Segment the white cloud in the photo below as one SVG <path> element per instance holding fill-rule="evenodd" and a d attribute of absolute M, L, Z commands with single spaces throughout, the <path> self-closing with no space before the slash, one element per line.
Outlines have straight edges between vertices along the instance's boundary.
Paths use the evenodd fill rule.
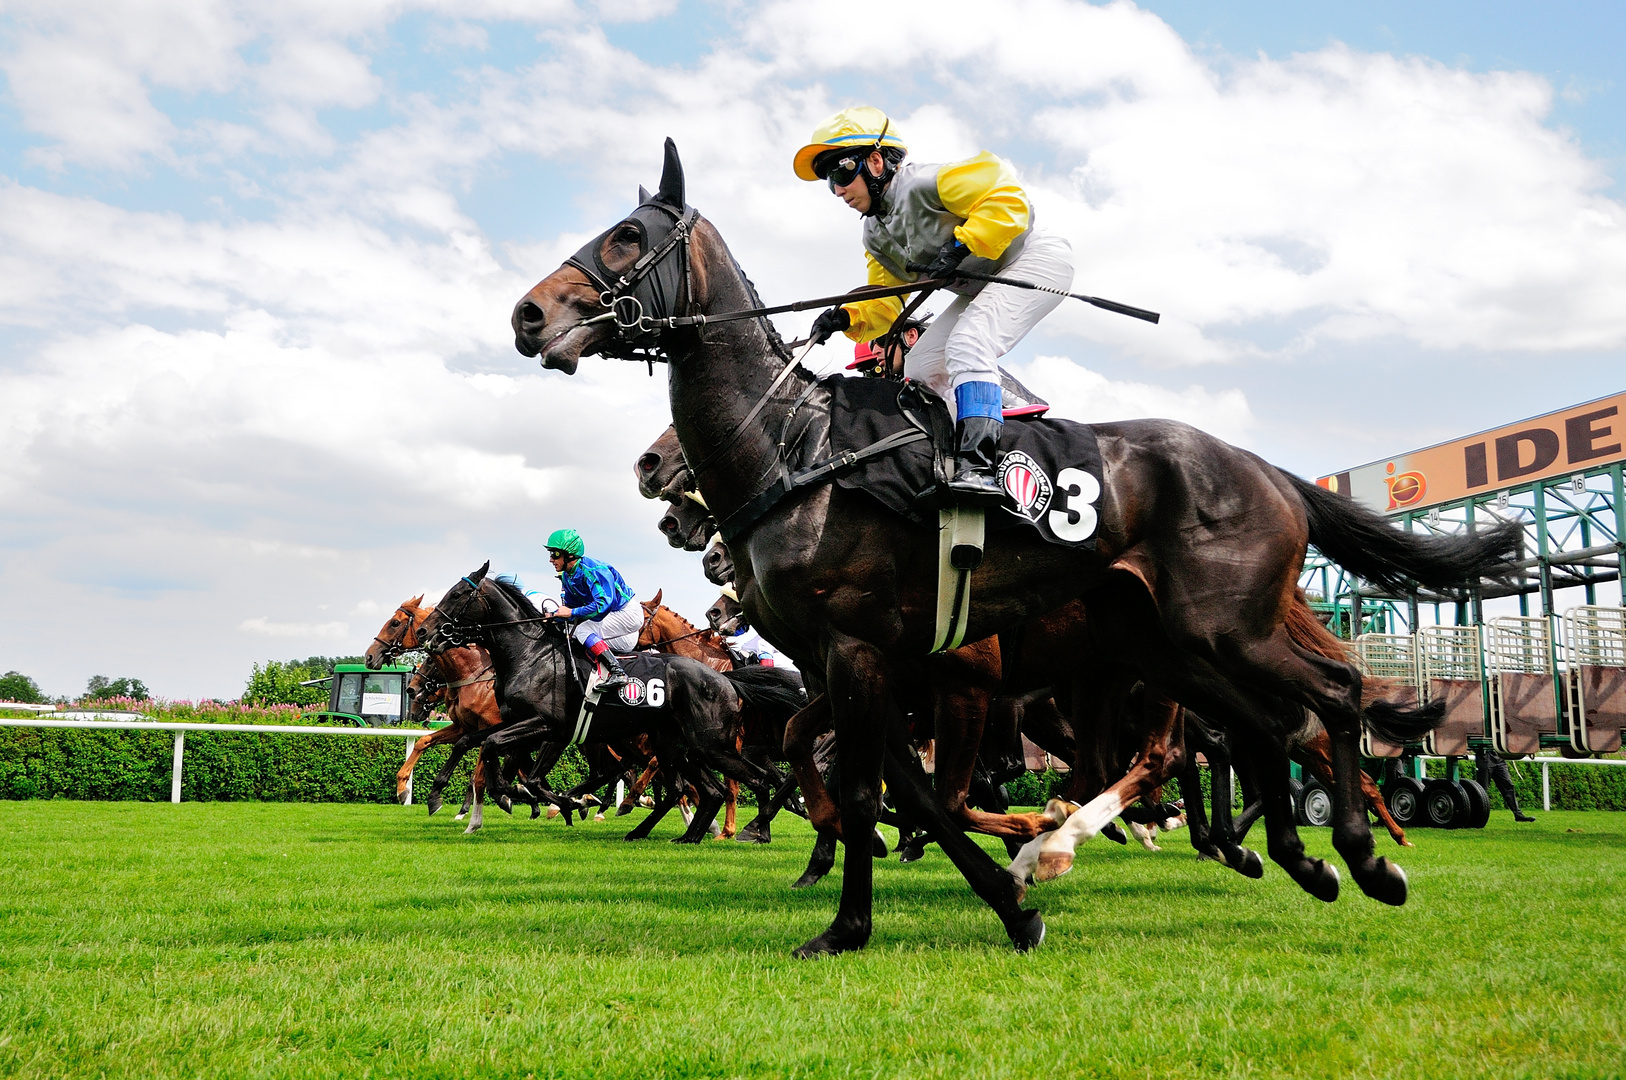
<path fill-rule="evenodd" d="M 13 31 L 0 62 L 37 159 L 109 180 L 100 198 L 0 177 L 0 324 L 12 332 L 0 363 L 1 590 L 40 618 L 0 633 L 6 666 L 36 671 L 65 693 L 94 670 L 127 671 L 174 695 L 232 694 L 261 653 L 356 650 L 403 597 L 439 591 L 486 558 L 547 585 L 539 538 L 563 523 L 578 526 L 647 597 L 658 587 L 692 617 L 715 597 L 692 556 L 670 551 L 653 529 L 662 509 L 633 494 L 630 463 L 667 422 L 665 391 L 632 366 L 591 360 L 574 379 L 540 371 L 512 351 L 508 313 L 523 291 L 657 182 L 662 137 L 678 138 L 691 192 L 769 301 L 833 292 L 862 279 L 857 221 L 820 186 L 792 180 L 788 158 L 820 118 L 865 96 L 891 105 L 921 160 L 946 160 L 989 146 L 1016 159 L 1045 224 L 1074 242 L 1078 290 L 1164 311 L 1157 328 L 1068 302 L 1010 366 L 1064 414 L 1083 421 L 1166 415 L 1246 445 L 1287 426 L 1263 401 L 1333 344 L 1379 341 L 1468 378 L 1489 349 L 1527 357 L 1626 344 L 1626 310 L 1611 293 L 1626 276 L 1626 218 L 1582 146 L 1548 122 L 1552 88 L 1526 73 L 1481 74 L 1334 47 L 1284 60 L 1234 58 L 1220 70 L 1134 5 L 1019 0 L 999 23 L 970 1 L 883 4 L 865 12 L 865 33 L 892 42 L 899 83 L 851 48 L 851 29 L 818 5 L 776 4 L 737 13 L 740 31 L 669 67 L 618 50 L 592 18 L 563 3 L 340 2 L 263 5 L 170 0 L 134 7 L 63 3 L 11 5 Z M 220 181 L 222 204 L 183 213 L 127 209 L 117 185 L 141 169 Z M 476 62 L 431 87 L 385 67 L 398 18 L 428 11 L 431 63 Z M 528 21 L 541 42 L 519 65 L 494 55 L 483 17 Z M 388 118 L 359 134 L 334 134 L 324 110 L 375 107 Z M 141 632 L 87 644 L 77 612 L 89 609 Z M 207 121 L 164 112 L 165 90 L 211 106 Z M 612 17 L 648 19 L 669 12 L 667 0 L 631 1 Z M 248 177 L 221 164 L 239 153 L 264 154 L 268 166 Z M 481 204 L 494 177 L 512 206 Z M 192 644 L 180 660 L 162 642 Z"/>
<path fill-rule="evenodd" d="M 337 621 L 317 624 L 274 622 L 264 617 L 245 619 L 238 628 L 245 633 L 267 637 L 279 638 L 312 639 L 330 641 L 342 640 L 351 637 L 348 624 Z"/>
<path fill-rule="evenodd" d="M 1115 381 L 1063 357 L 1042 355 L 1025 365 L 1010 365 L 1013 374 L 1046 399 L 1052 406 L 1051 415 L 1089 424 L 1132 418 L 1157 418 L 1177 420 L 1196 426 L 1226 441 L 1245 445 L 1257 424 L 1243 392 L 1237 388 L 1211 392 L 1198 384 L 1177 390 L 1139 382 Z"/>

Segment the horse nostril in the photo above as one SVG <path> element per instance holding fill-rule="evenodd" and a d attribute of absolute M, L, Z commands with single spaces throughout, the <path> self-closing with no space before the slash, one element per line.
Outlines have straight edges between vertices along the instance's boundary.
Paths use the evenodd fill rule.
<path fill-rule="evenodd" d="M 652 475 L 660 466 L 662 462 L 660 455 L 650 452 L 645 452 L 637 461 L 635 468 L 637 473 L 640 477 Z"/>
<path fill-rule="evenodd" d="M 520 329 L 528 333 L 534 333 L 540 331 L 545 324 L 545 316 L 540 307 L 533 302 L 526 300 L 519 305 L 518 313 Z"/>

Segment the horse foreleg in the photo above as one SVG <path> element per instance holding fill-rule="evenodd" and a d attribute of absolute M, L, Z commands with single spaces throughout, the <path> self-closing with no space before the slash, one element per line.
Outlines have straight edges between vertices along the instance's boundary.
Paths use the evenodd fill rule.
<path fill-rule="evenodd" d="M 412 749 L 397 775 L 396 796 L 399 803 L 405 804 L 410 791 L 410 782 L 417 763 L 424 752 L 431 747 L 455 741 L 462 737 L 463 732 L 453 725 L 426 734 L 414 742 Z"/>
<path fill-rule="evenodd" d="M 1166 781 L 1180 769 L 1184 759 L 1184 710 L 1167 698 L 1148 695 L 1145 707 L 1148 714 L 1147 735 L 1140 755 L 1123 778 L 1067 817 L 1062 827 L 1026 844 L 1008 869 L 1023 884 L 1031 873 L 1036 881 L 1047 881 L 1071 870 L 1077 845 L 1093 837 L 1122 810 Z M 1066 812 L 1067 805 L 1053 799 L 1047 813 Z"/>
<path fill-rule="evenodd" d="M 873 885 L 873 857 L 866 843 L 861 846 L 857 839 L 871 837 L 880 810 L 886 727 L 890 708 L 889 666 L 875 646 L 850 638 L 837 637 L 827 649 L 826 696 L 837 737 L 837 752 L 842 771 L 840 822 L 842 834 L 849 840 L 844 849 L 842 894 L 836 915 L 829 927 L 794 952 L 799 957 L 833 954 L 864 947 L 872 931 Z M 816 769 L 807 769 L 813 776 L 798 775 L 806 794 L 818 779 Z M 807 746 L 804 767 L 812 766 L 811 746 Z M 791 726 L 808 709 L 791 718 Z"/>
<path fill-rule="evenodd" d="M 1324 729 L 1299 745 L 1299 759 L 1329 790 L 1333 787 L 1334 780 L 1327 733 Z M 1361 791 L 1369 809 L 1376 814 L 1394 841 L 1401 846 L 1410 847 L 1415 846 L 1407 839 L 1404 831 L 1393 818 L 1377 785 L 1363 769 L 1360 774 Z"/>
<path fill-rule="evenodd" d="M 724 822 L 719 839 L 731 839 L 737 834 L 737 806 L 740 784 L 737 779 L 729 778 L 726 785 L 726 801 L 724 805 Z"/>

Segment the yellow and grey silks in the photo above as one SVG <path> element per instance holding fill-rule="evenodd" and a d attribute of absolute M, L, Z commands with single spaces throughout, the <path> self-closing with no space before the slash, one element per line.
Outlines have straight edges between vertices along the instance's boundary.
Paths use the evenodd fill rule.
<path fill-rule="evenodd" d="M 1009 164 L 992 153 L 984 152 L 964 161 L 943 165 L 908 163 L 901 165 L 882 196 L 884 206 L 879 214 L 864 218 L 862 240 L 865 249 L 869 284 L 895 286 L 918 280 L 921 275 L 906 269 L 910 263 L 930 263 L 945 243 L 956 238 L 971 251 L 962 268 L 982 273 L 999 273 L 1019 255 L 1034 224 L 1033 208 Z M 903 307 L 901 298 L 883 298 L 844 305 L 852 321 L 847 333 L 853 340 L 868 341 L 887 331 Z M 984 283 L 966 280 L 951 287 L 954 292 L 974 296 Z"/>

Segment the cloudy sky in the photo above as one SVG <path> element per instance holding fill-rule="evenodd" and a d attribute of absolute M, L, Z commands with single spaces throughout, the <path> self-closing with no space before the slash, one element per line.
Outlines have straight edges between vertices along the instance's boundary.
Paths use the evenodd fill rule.
<path fill-rule="evenodd" d="M 714 597 L 693 556 L 667 550 L 632 480 L 631 461 L 667 424 L 665 386 L 632 365 L 589 359 L 575 378 L 543 372 L 513 351 L 507 316 L 518 296 L 658 179 L 662 136 L 674 136 L 687 164 L 690 200 L 715 222 L 770 302 L 833 292 L 862 280 L 856 219 L 820 186 L 795 181 L 788 161 L 819 118 L 864 101 L 889 109 L 922 161 L 993 149 L 1018 166 L 1046 225 L 1072 239 L 1081 290 L 1165 312 L 1158 328 L 1070 303 L 1014 353 L 1010 366 L 1077 420 L 1159 415 L 1189 420 L 1307 476 L 1620 390 L 1626 383 L 1626 17 L 1618 3 L 1275 3 L 888 2 L 846 19 L 833 4 L 681 0 L 292 0 L 270 5 L 191 0 L 0 0 L 0 667 L 32 674 L 49 693 L 75 693 L 93 673 L 138 676 L 165 697 L 236 696 L 256 659 L 359 651 L 401 598 L 440 591 L 482 561 L 546 585 L 545 533 L 572 524 L 647 597 L 657 589 L 696 618 Z"/>

